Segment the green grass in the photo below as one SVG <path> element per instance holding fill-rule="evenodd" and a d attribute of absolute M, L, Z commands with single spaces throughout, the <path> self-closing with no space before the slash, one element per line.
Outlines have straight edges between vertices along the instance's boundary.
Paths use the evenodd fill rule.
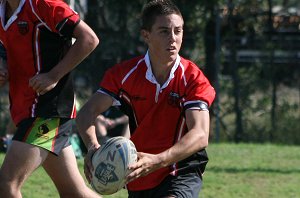
<path fill-rule="evenodd" d="M 300 198 L 300 146 L 288 146 L 264 144 L 210 144 L 207 150 L 210 158 L 204 177 L 204 184 L 201 193 L 201 197 L 210 198 L 250 198 L 254 197 L 261 198 Z M 43 169 L 40 168 L 31 176 L 23 188 L 22 192 L 24 198 L 58 198 L 58 196 L 53 183 L 47 176 Z M 123 198 L 127 197 L 126 189 L 110 196 L 103 196 L 106 198 Z M 83 160 L 78 160 L 79 167 L 82 171 L 83 164 Z M 0 154 L 0 164 L 2 161 L 5 154 Z"/>

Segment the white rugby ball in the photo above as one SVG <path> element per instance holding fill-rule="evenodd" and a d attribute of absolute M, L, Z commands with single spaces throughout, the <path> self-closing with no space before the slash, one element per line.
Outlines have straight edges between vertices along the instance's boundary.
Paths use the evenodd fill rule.
<path fill-rule="evenodd" d="M 127 138 L 120 136 L 109 138 L 95 153 L 92 158 L 92 162 L 94 169 L 91 184 L 94 190 L 100 194 L 105 195 L 109 195 L 115 193 L 124 187 L 126 182 L 125 177 L 130 173 L 128 169 L 128 165 L 137 161 L 137 153 L 136 148 L 132 141 Z"/>

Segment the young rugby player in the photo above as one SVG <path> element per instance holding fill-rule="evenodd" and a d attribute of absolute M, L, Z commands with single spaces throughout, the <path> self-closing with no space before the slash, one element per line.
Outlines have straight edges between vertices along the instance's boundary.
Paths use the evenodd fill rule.
<path fill-rule="evenodd" d="M 75 97 L 72 82 L 71 70 L 90 54 L 98 44 L 98 38 L 88 25 L 82 21 L 77 13 L 61 0 L 1 0 L 0 5 L 0 39 L 5 49 L 7 57 L 8 73 L 2 70 L 0 80 L 9 80 L 10 109 L 12 118 L 18 128 L 0 170 L 0 197 L 22 197 L 21 188 L 30 175 L 41 165 L 53 181 L 61 197 L 100 197 L 96 193 L 87 187 L 78 169 L 76 159 L 69 141 L 69 134 L 72 124 L 71 119 L 75 117 L 76 112 L 75 105 Z M 76 40 L 73 45 L 71 41 L 73 36 Z"/>
<path fill-rule="evenodd" d="M 99 89 L 82 108 L 77 118 L 78 129 L 86 145 L 89 149 L 85 161 L 85 171 L 86 177 L 90 181 L 93 168 L 91 164 L 91 156 L 100 146 L 96 137 L 94 122 L 95 118 L 112 105 L 119 105 L 129 119 L 131 138 L 138 151 L 138 162 L 129 166 L 132 171 L 127 178 L 128 183 L 127 187 L 130 198 L 160 198 L 164 197 L 191 198 L 197 198 L 202 185 L 202 176 L 208 159 L 205 149 L 208 145 L 209 131 L 209 113 L 208 109 L 215 97 L 215 91 L 200 69 L 193 62 L 178 55 L 182 44 L 184 20 L 179 10 L 170 0 L 154 0 L 146 4 L 141 15 L 142 24 L 141 33 L 149 49 L 146 54 L 120 63 L 109 69 L 102 80 Z"/>

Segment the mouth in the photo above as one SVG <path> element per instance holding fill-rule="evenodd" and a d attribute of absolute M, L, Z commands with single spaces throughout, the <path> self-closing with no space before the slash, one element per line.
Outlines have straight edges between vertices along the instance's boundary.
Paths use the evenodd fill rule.
<path fill-rule="evenodd" d="M 168 48 L 167 47 L 167 51 L 176 51 L 176 47 L 172 46 Z"/>

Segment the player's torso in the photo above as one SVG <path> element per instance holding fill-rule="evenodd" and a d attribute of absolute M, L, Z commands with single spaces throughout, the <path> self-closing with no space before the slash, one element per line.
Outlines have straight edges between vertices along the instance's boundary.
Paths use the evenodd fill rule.
<path fill-rule="evenodd" d="M 181 69 L 177 69 L 174 74 L 174 77 L 165 88 L 161 88 L 158 84 L 154 84 L 145 78 L 147 68 L 144 64 L 139 66 L 137 70 L 131 74 L 129 78 L 123 84 L 121 93 L 122 97 L 131 108 L 133 117 L 136 121 L 136 126 L 135 131 L 132 136 L 132 139 L 135 143 L 139 151 L 154 153 L 159 152 L 173 145 L 176 137 L 177 137 L 180 130 L 179 126 L 182 119 L 182 107 L 181 109 L 182 102 L 185 92 L 185 86 L 182 77 L 182 73 Z"/>
<path fill-rule="evenodd" d="M 22 1 L 19 6 L 15 11 L 13 15 L 4 23 L 5 13 L 1 12 L 1 27 L 0 38 L 6 50 L 7 54 L 9 68 L 9 72 L 18 77 L 18 79 L 25 79 L 33 76 L 36 70 L 34 66 L 35 66 L 35 59 L 33 51 L 35 48 L 34 44 L 36 29 L 36 24 L 38 21 L 32 12 L 28 1 Z"/>
<path fill-rule="evenodd" d="M 6 50 L 9 75 L 10 76 L 9 83 L 10 89 L 11 109 L 12 117 L 17 124 L 22 119 L 26 117 L 33 117 L 37 115 L 42 116 L 71 115 L 70 111 L 73 109 L 73 99 L 74 95 L 72 86 L 67 76 L 63 83 L 69 86 L 58 84 L 55 89 L 42 96 L 38 96 L 30 86 L 29 88 L 29 79 L 38 73 L 42 73 L 47 72 L 53 68 L 61 59 L 71 44 L 70 41 L 63 38 L 58 34 L 51 31 L 45 26 L 42 18 L 40 19 L 34 14 L 34 10 L 29 0 L 22 0 L 18 8 L 5 24 L 3 18 L 5 14 L 1 12 L 0 38 Z M 60 105 L 65 98 L 67 98 L 71 100 L 70 104 Z M 67 97 L 56 97 L 61 91 L 58 90 L 64 90 L 63 94 L 68 96 Z M 62 109 L 64 110 L 58 110 L 57 108 Z"/>
<path fill-rule="evenodd" d="M 186 132 L 187 130 L 184 117 L 183 105 L 187 87 L 186 81 L 184 75 L 184 67 L 178 67 L 174 73 L 174 76 L 164 88 L 160 89 L 159 85 L 151 82 L 145 78 L 147 68 L 144 63 L 137 71 L 132 73 L 126 82 L 122 86 L 126 95 L 122 99 L 126 101 L 127 99 L 131 105 L 131 108 L 136 118 L 136 123 L 137 125 L 131 137 L 137 149 L 136 151 L 156 154 L 166 150 L 176 143 Z M 162 181 L 162 179 L 172 171 L 170 167 L 166 167 L 150 174 L 129 184 L 128 188 L 131 190 L 139 190 L 147 188 L 152 188 Z"/>

